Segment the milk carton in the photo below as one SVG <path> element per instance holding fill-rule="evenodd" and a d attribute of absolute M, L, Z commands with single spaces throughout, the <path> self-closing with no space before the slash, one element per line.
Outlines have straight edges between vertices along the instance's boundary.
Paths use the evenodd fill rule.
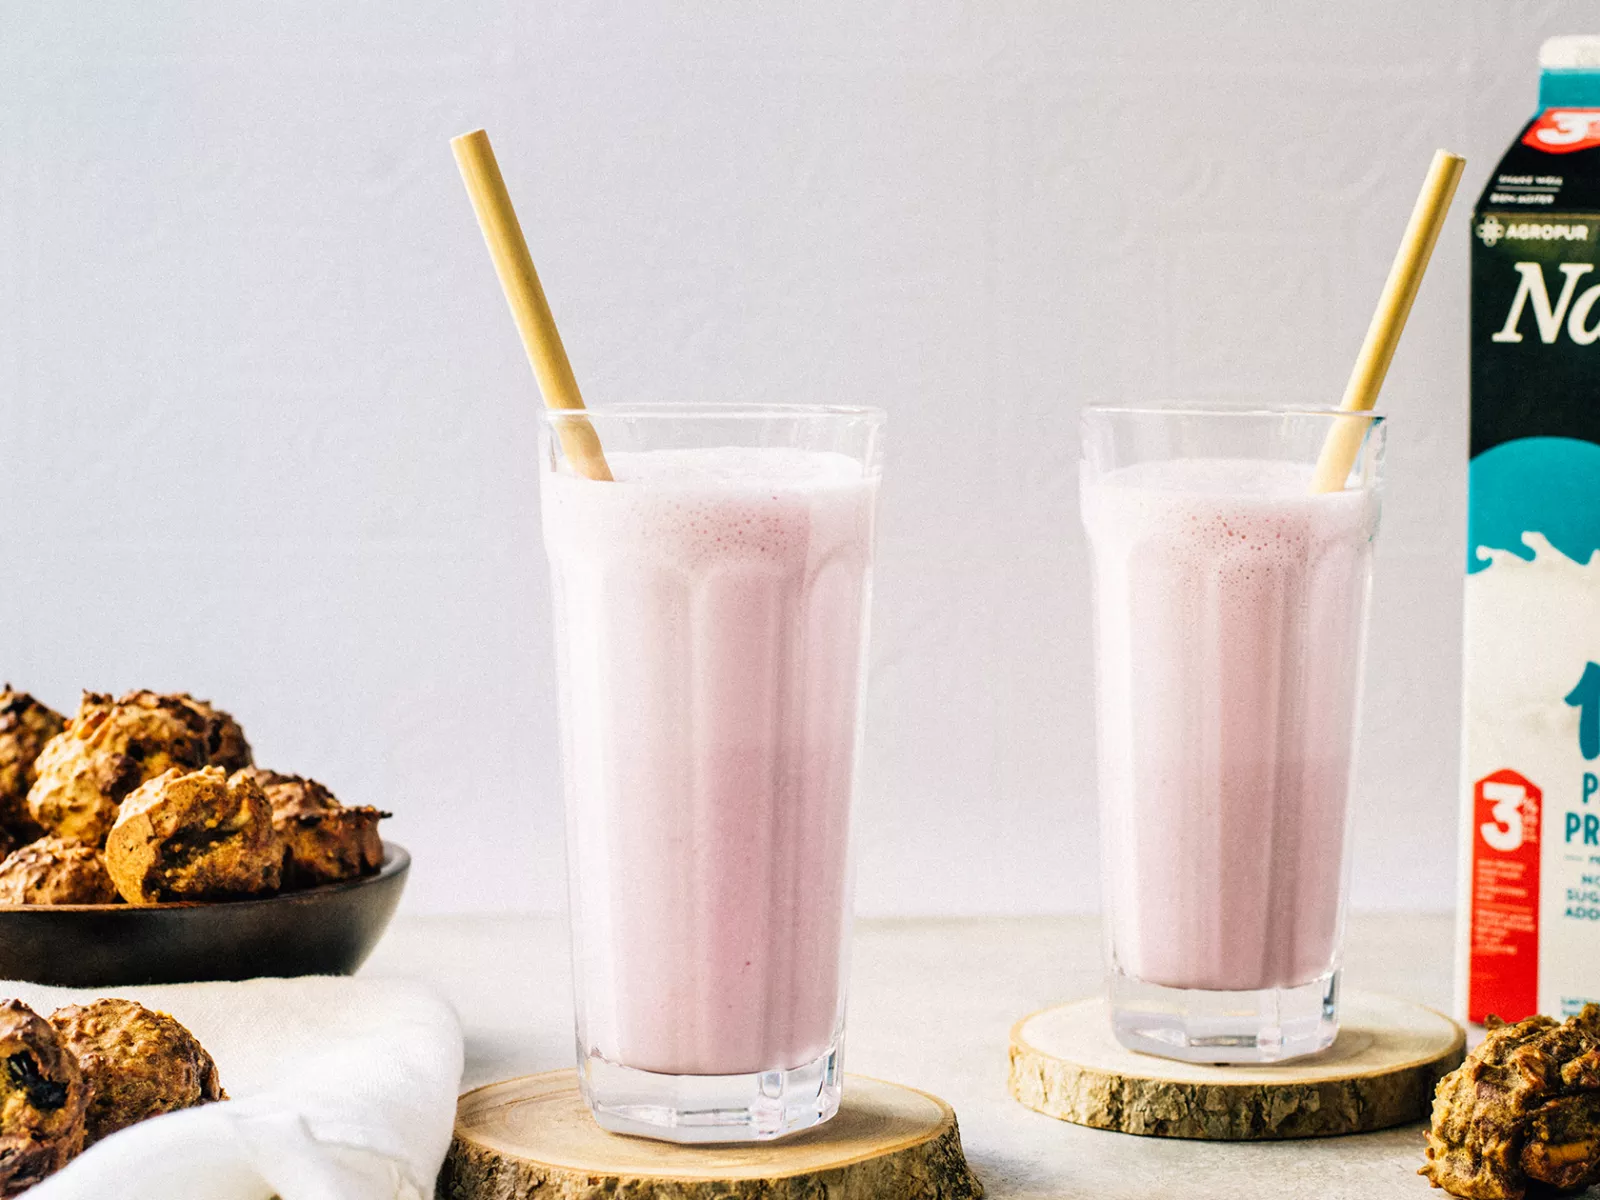
<path fill-rule="evenodd" d="M 1512 1021 L 1540 1011 L 1561 1017 L 1600 997 L 1600 555 L 1600 254 L 1600 37 L 1554 38 L 1542 47 L 1539 109 L 1503 155 L 1477 203 L 1471 233 L 1471 415 L 1464 681 L 1463 824 L 1458 978 L 1461 1007 L 1473 1022 L 1494 1014 Z"/>

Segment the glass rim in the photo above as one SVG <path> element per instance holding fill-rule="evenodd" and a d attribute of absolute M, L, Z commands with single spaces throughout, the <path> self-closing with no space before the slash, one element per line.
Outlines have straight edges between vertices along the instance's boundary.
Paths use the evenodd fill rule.
<path fill-rule="evenodd" d="M 1081 409 L 1084 415 L 1127 415 L 1260 418 L 1307 417 L 1331 418 L 1356 417 L 1382 422 L 1387 420 L 1387 413 L 1380 409 L 1362 410 L 1346 410 L 1336 405 L 1324 406 L 1273 406 L 1250 403 L 1231 404 L 1220 402 L 1179 402 L 1139 404 L 1088 404 Z"/>
<path fill-rule="evenodd" d="M 632 401 L 623 403 L 595 405 L 579 409 L 541 408 L 542 419 L 550 424 L 596 417 L 600 418 L 613 417 L 659 419 L 830 419 L 849 418 L 883 422 L 887 416 L 886 409 L 870 406 L 835 405 L 787 403 L 696 402 L 663 402 Z"/>

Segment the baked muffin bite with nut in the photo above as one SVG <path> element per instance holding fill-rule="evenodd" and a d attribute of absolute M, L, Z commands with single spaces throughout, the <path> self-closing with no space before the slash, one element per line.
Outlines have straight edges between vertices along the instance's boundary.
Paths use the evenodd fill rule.
<path fill-rule="evenodd" d="M 378 828 L 379 821 L 392 815 L 375 808 L 343 806 L 325 785 L 309 778 L 256 769 L 242 773 L 258 783 L 271 804 L 273 825 L 285 847 L 283 885 L 285 889 L 309 887 L 354 878 L 378 871 L 384 857 Z"/>
<path fill-rule="evenodd" d="M 120 802 L 139 785 L 171 768 L 194 769 L 206 765 L 211 719 L 179 698 L 139 690 L 115 699 L 106 694 L 85 693 L 77 713 L 64 730 L 44 746 L 35 764 L 37 777 L 27 796 L 31 818 L 50 835 L 100 845 L 116 819 Z"/>
<path fill-rule="evenodd" d="M 86 1120 L 88 1145 L 147 1118 L 226 1098 L 213 1059 L 191 1032 L 174 1018 L 124 999 L 100 999 L 87 1006 L 65 1006 L 49 1018 L 64 1045 L 76 1058 L 91 1091 Z"/>
<path fill-rule="evenodd" d="M 1524 1196 L 1583 1190 L 1600 1181 L 1600 1004 L 1590 1004 L 1561 1024 L 1548 1016 L 1534 1016 L 1513 1024 L 1488 1017 L 1486 1038 L 1436 1088 L 1427 1140 L 1426 1161 L 1420 1172 L 1435 1186 L 1470 1200 L 1520 1200 Z"/>
<path fill-rule="evenodd" d="M 84 1147 L 90 1089 L 77 1060 L 52 1025 L 19 1000 L 0 1000 L 0 1154 L 0 1195 L 17 1195 L 65 1165 Z"/>
<path fill-rule="evenodd" d="M 207 765 L 219 766 L 230 773 L 251 767 L 254 761 L 251 748 L 241 726 L 232 715 L 212 705 L 210 701 L 196 699 L 185 692 L 175 696 L 205 717 L 211 723 L 207 739 Z"/>
<path fill-rule="evenodd" d="M 137 905 L 180 900 L 214 900 L 272 893 L 280 886 L 284 848 L 273 828 L 271 807 L 259 786 L 242 772 L 230 780 L 218 766 L 187 772 L 174 768 L 141 785 L 126 798 L 106 842 L 106 861 L 113 883 L 126 902 Z"/>
<path fill-rule="evenodd" d="M 65 718 L 26 693 L 15 691 L 8 682 L 0 692 L 0 830 L 16 841 L 29 841 L 41 833 L 26 807 L 28 793 L 36 778 L 35 763 L 45 745 L 65 728 Z"/>
<path fill-rule="evenodd" d="M 102 852 L 91 845 L 55 838 L 44 838 L 13 851 L 0 864 L 0 905 L 61 905 L 118 903 L 120 897 L 111 881 Z"/>

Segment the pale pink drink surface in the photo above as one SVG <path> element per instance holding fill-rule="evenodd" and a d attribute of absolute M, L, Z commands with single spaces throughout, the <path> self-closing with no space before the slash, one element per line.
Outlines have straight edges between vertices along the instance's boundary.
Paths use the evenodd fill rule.
<path fill-rule="evenodd" d="M 848 899 L 847 840 L 856 764 L 875 484 L 849 456 L 791 448 L 729 448 L 612 454 L 613 483 L 551 473 L 544 481 L 543 514 L 555 595 L 581 1049 L 623 1066 L 670 1074 L 725 1075 L 794 1068 L 829 1051 L 841 1026 Z"/>
<path fill-rule="evenodd" d="M 1333 969 L 1338 944 L 1353 733 L 1377 503 L 1371 488 L 1309 496 L 1310 468 L 1285 461 L 1180 459 L 1127 466 L 1084 481 L 1082 502 L 1095 562 L 1101 823 L 1112 951 L 1116 969 L 1139 980 L 1175 988 L 1249 990 L 1300 986 Z"/>

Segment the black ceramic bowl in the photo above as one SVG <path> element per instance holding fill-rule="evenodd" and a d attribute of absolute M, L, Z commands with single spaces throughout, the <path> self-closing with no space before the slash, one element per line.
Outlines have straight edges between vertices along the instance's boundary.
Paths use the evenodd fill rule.
<path fill-rule="evenodd" d="M 258 899 L 208 903 L 168 903 L 152 905 L 67 905 L 0 908 L 0 978 L 65 986 L 86 987 L 353 973 L 369 955 L 383 933 L 399 901 L 411 860 L 404 848 L 386 841 L 380 871 L 359 879 Z"/>

